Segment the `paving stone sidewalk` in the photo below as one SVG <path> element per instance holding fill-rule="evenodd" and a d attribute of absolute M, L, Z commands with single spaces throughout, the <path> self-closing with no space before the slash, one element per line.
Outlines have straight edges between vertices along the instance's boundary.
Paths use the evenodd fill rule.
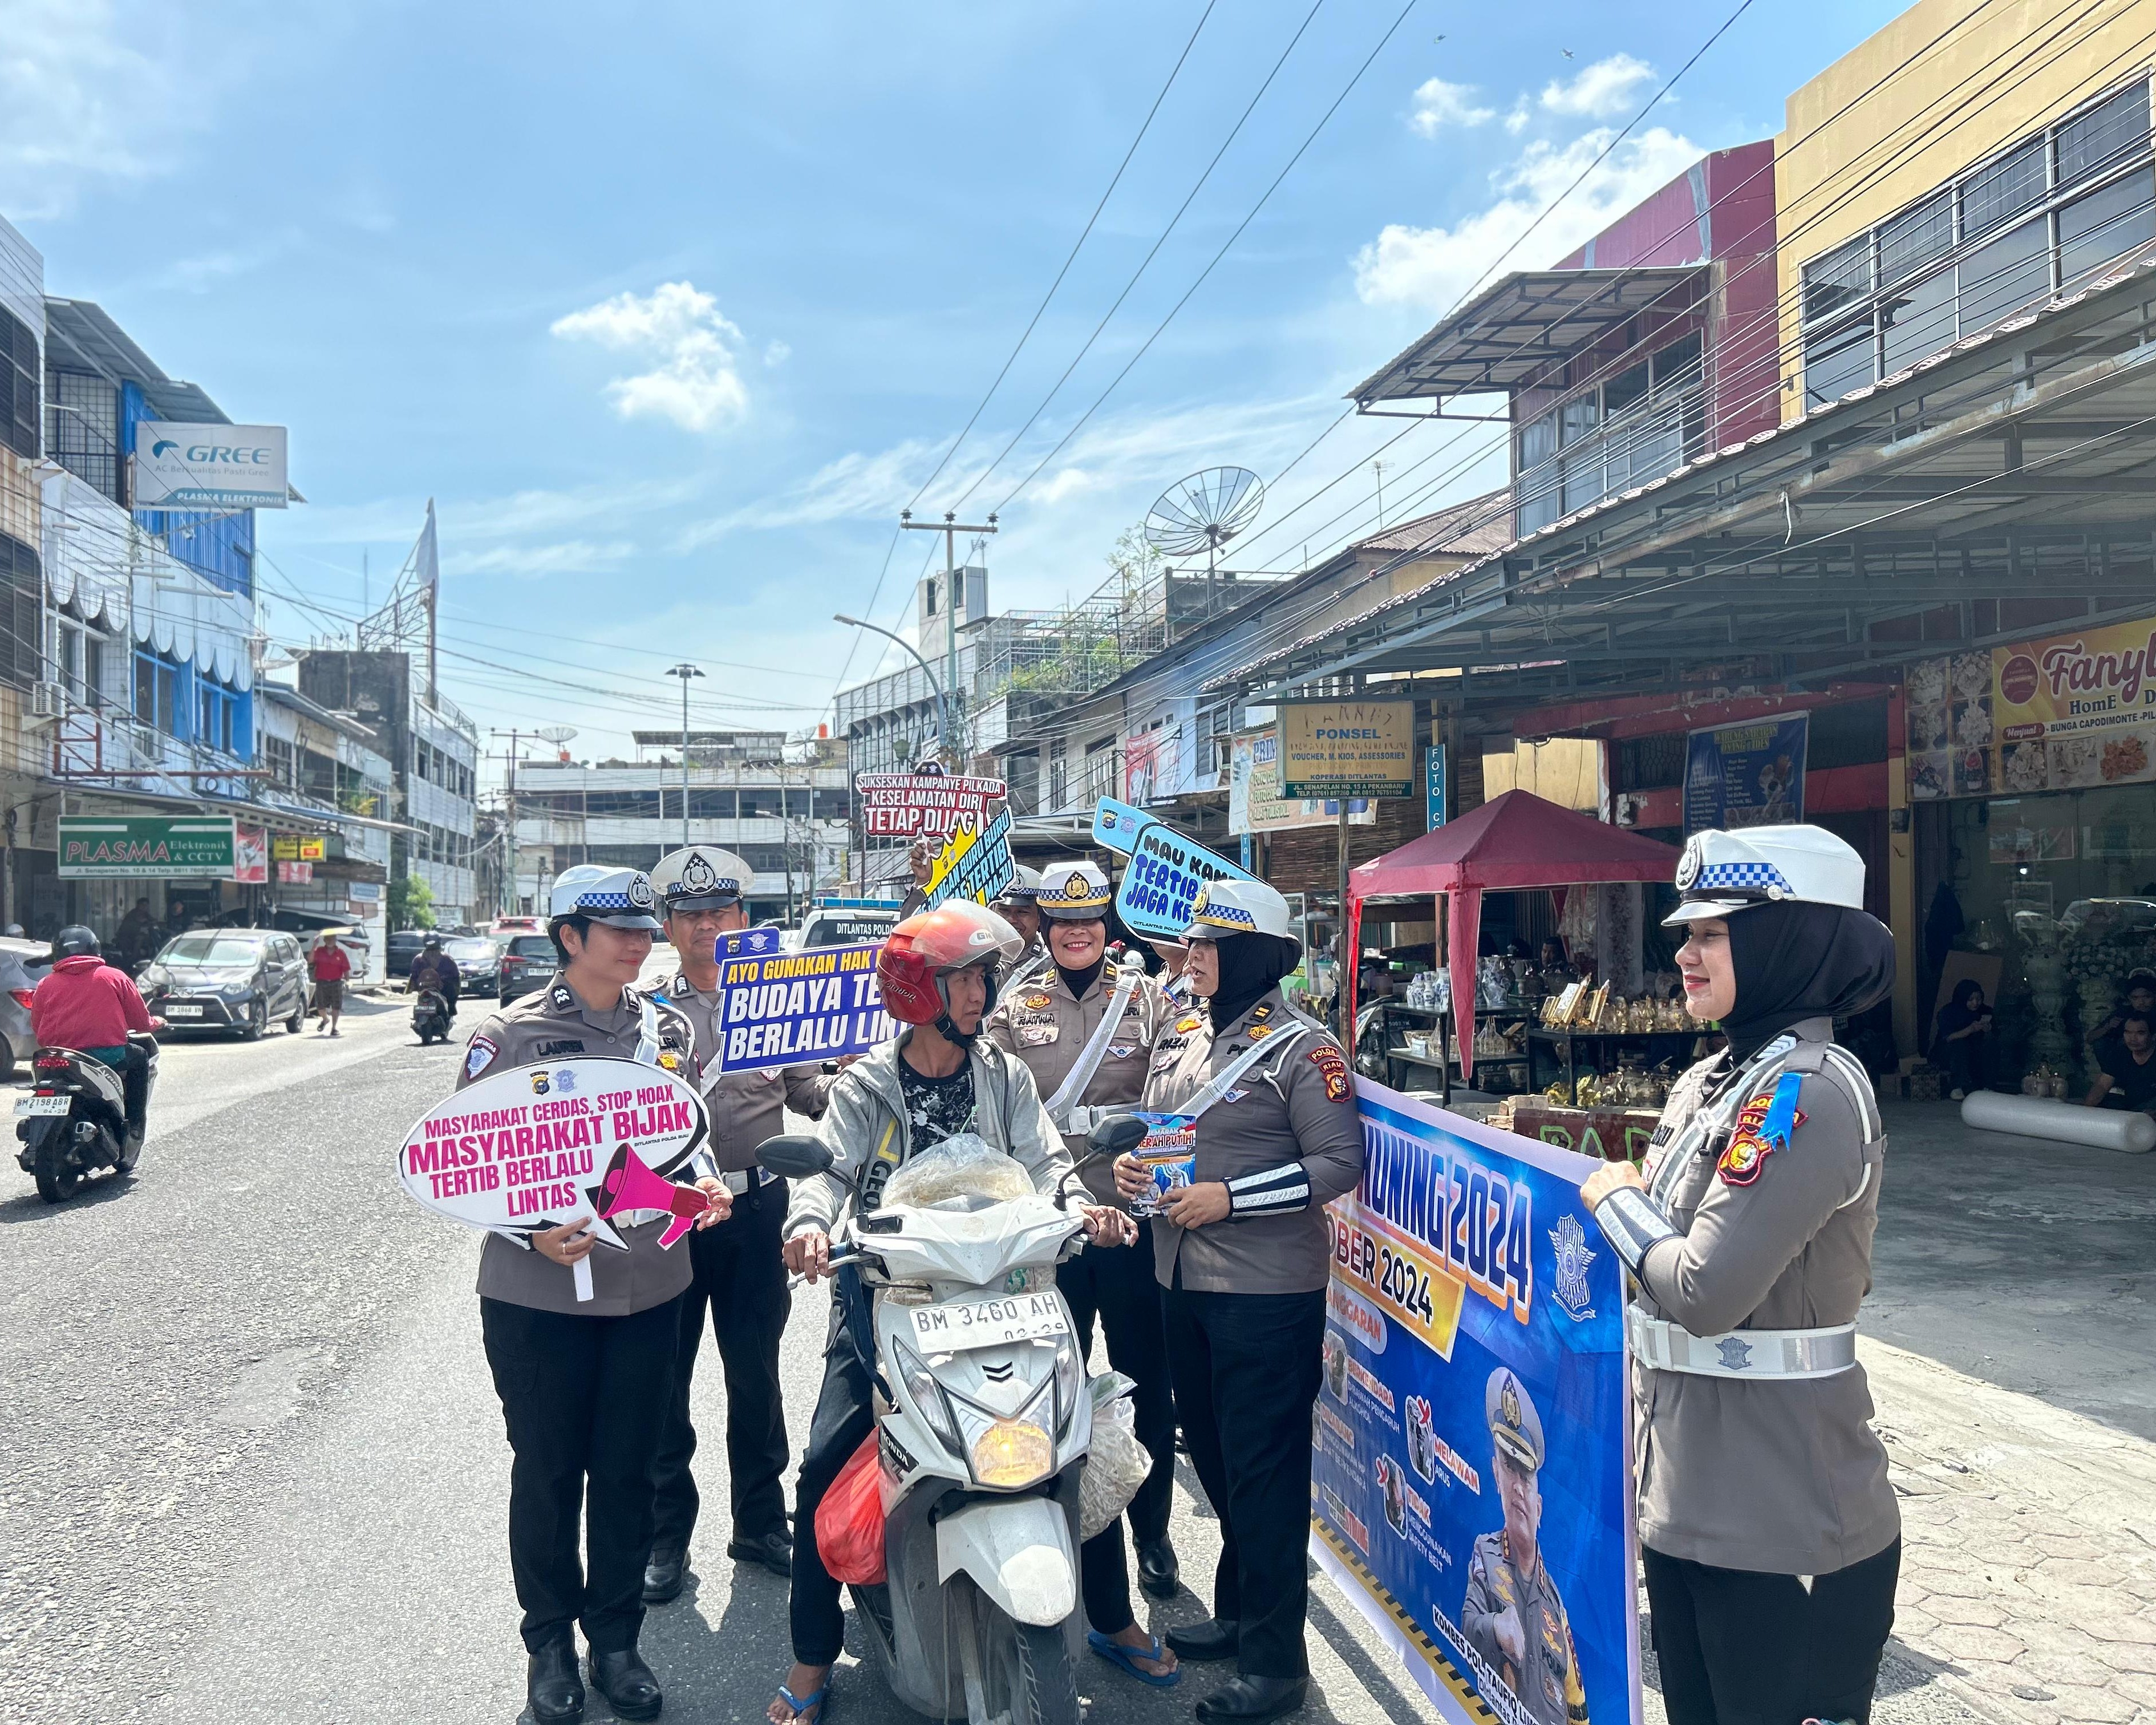
<path fill-rule="evenodd" d="M 1996 1720 L 2048 1725 L 2067 1722 L 2156 1725 L 2156 1444 L 1950 1370 L 1920 1356 L 1867 1340 L 1861 1346 L 1904 1517 L 1904 1556 L 1895 1631 L 1898 1663 L 1922 1662 L 1973 1708 Z"/>

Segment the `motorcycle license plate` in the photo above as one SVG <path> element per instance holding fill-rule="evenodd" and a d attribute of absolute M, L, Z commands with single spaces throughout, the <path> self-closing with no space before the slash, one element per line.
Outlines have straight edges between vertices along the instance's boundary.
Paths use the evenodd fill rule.
<path fill-rule="evenodd" d="M 168 1018 L 201 1018 L 205 1009 L 199 1004 L 169 1004 L 162 1009 L 163 1014 Z"/>
<path fill-rule="evenodd" d="M 18 1098 L 14 1107 L 17 1116 L 51 1116 L 64 1117 L 69 1111 L 71 1099 L 64 1095 L 33 1095 Z"/>
<path fill-rule="evenodd" d="M 1070 1327 L 1058 1296 L 1051 1291 L 997 1298 L 982 1301 L 914 1307 L 911 1312 L 916 1341 L 926 1348 L 937 1352 L 953 1352 L 1066 1335 Z"/>

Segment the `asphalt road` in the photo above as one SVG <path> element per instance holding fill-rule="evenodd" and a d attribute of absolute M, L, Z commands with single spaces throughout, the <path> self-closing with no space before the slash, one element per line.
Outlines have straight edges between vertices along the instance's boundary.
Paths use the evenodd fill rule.
<path fill-rule="evenodd" d="M 505 1544 L 507 1450 L 480 1344 L 473 1285 L 478 1239 L 411 1205 L 393 1184 L 389 1158 L 405 1127 L 451 1086 L 459 1046 L 417 1047 L 401 1003 L 360 1000 L 339 1040 L 274 1031 L 260 1043 L 168 1042 L 146 1153 L 133 1179 L 101 1181 L 58 1209 L 39 1201 L 28 1176 L 0 1162 L 0 1378 L 8 1387 L 0 1493 L 0 1717 L 18 1725 L 126 1722 L 513 1722 L 523 1713 L 523 1663 Z M 700 1455 L 706 1505 L 689 1592 L 648 1618 L 642 1646 L 668 1687 L 667 1718 L 754 1724 L 788 1664 L 783 1581 L 726 1561 L 723 1446 L 708 1440 Z M 1437 1716 L 1348 1603 L 1322 1578 L 1313 1582 L 1311 1643 L 1317 1693 L 1301 1718 L 1361 1725 Z M 1189 1667 L 1180 1687 L 1152 1691 L 1091 1659 L 1080 1674 L 1096 1725 L 1184 1719 L 1223 1668 Z M 819 1378 L 825 1300 L 799 1296 L 785 1348 L 788 1405 L 798 1446 Z M 1209 1580 L 1218 1537 L 1186 1469 L 1173 1532 L 1187 1576 Z M 837 1674 L 839 1721 L 909 1717 L 854 1656 Z M 1951 1717 L 1922 1681 L 1880 1706 L 1884 1722 Z M 708 1435 L 723 1429 L 722 1377 L 710 1357 L 697 1379 L 697 1423 Z M 1154 1628 L 1206 1615 L 1188 1590 L 1163 1608 L 1140 1601 Z"/>

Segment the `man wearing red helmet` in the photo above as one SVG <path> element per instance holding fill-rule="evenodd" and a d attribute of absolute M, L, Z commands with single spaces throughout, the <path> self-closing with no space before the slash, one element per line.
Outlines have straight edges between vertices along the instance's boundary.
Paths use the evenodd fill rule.
<path fill-rule="evenodd" d="M 876 968 L 884 1009 L 903 1026 L 898 1036 L 842 1073 L 833 1086 L 818 1134 L 834 1157 L 829 1172 L 794 1184 L 784 1230 L 786 1266 L 812 1281 L 829 1272 L 829 1231 L 848 1204 L 864 1212 L 876 1208 L 889 1176 L 911 1157 L 966 1132 L 1018 1160 L 1041 1192 L 1053 1192 L 1073 1166 L 1025 1065 L 981 1034 L 982 1022 L 994 1002 L 997 970 L 1023 950 L 1024 942 L 1007 922 L 984 906 L 960 900 L 907 917 L 886 938 Z M 851 1269 L 839 1271 L 824 1379 L 797 1485 L 793 1553 L 790 1614 L 795 1664 L 768 1715 L 778 1725 L 820 1720 L 825 1682 L 844 1644 L 839 1588 L 824 1567 L 813 1536 L 816 1507 L 840 1469 L 868 1435 L 874 1421 L 867 1302 Z M 1087 1208 L 1086 1226 L 1094 1245 L 1122 1245 L 1135 1235 L 1128 1217 L 1111 1207 Z"/>

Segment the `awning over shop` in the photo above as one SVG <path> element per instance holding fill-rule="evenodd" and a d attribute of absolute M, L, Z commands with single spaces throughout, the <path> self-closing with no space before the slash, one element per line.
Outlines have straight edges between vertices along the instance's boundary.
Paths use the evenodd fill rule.
<path fill-rule="evenodd" d="M 1358 958 L 1363 903 L 1373 899 L 1445 896 L 1455 1036 L 1466 1078 L 1472 1075 L 1477 945 L 1483 891 L 1672 880 L 1680 854 L 1675 848 L 1592 819 L 1524 791 L 1514 790 L 1349 872 L 1349 955 Z"/>
<path fill-rule="evenodd" d="M 1502 279 L 1350 392 L 1359 407 L 1379 401 L 1507 392 L 1535 381 L 1639 312 L 1654 307 L 1681 311 L 1704 290 L 1709 266 L 1517 272 Z"/>

